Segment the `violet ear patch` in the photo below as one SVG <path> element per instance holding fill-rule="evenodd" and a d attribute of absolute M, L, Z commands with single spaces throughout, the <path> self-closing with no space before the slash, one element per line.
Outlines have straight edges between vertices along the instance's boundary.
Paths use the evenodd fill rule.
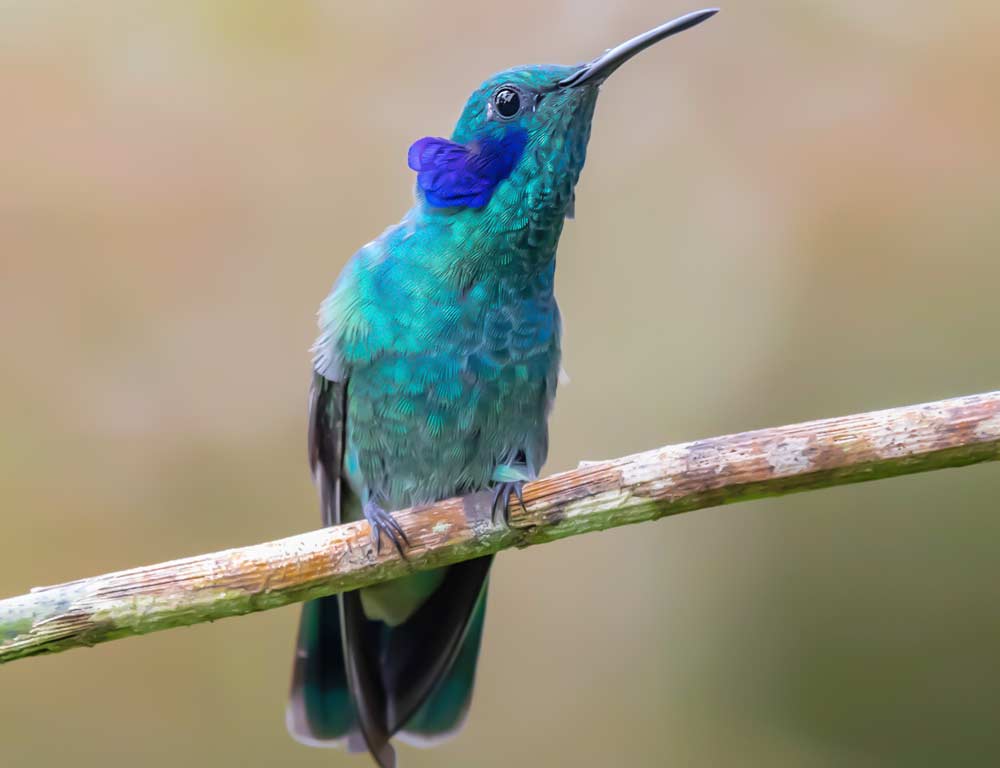
<path fill-rule="evenodd" d="M 408 167 L 418 172 L 417 182 L 428 203 L 436 207 L 458 207 L 481 208 L 488 203 L 497 185 L 510 176 L 523 153 L 528 135 L 522 130 L 510 130 L 500 139 L 490 138 L 468 144 L 459 144 L 443 138 L 425 137 L 418 140 L 410 148 L 408 154 Z"/>

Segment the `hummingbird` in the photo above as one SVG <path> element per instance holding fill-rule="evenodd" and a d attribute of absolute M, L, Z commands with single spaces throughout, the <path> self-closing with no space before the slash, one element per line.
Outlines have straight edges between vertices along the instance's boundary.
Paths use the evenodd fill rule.
<path fill-rule="evenodd" d="M 352 255 L 320 308 L 309 408 L 308 451 L 325 526 L 367 519 L 376 554 L 384 544 L 404 555 L 409 541 L 392 512 L 457 496 L 489 491 L 494 519 L 506 519 L 512 498 L 520 500 L 522 484 L 537 477 L 548 451 L 548 419 L 559 380 L 561 320 L 554 294 L 556 250 L 565 219 L 574 217 L 575 187 L 584 165 L 598 91 L 611 74 L 639 52 L 716 14 L 715 8 L 685 15 L 630 39 L 581 66 L 536 65 L 513 68 L 490 77 L 469 97 L 450 138 L 423 137 L 409 147 L 408 167 L 416 172 L 415 203 L 402 219 Z M 286 723 L 292 736 L 304 744 L 370 752 L 380 768 L 397 765 L 392 739 L 420 746 L 435 745 L 457 733 L 469 709 L 483 626 L 491 557 L 483 557 L 306 603 L 302 608 Z"/>

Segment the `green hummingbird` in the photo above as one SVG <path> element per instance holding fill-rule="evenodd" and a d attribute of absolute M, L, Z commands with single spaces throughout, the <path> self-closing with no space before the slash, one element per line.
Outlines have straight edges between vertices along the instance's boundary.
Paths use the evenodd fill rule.
<path fill-rule="evenodd" d="M 704 9 L 654 28 L 579 66 L 523 66 L 493 75 L 471 95 L 450 138 L 423 137 L 410 147 L 407 165 L 417 173 L 414 205 L 400 222 L 360 249 L 346 265 L 320 309 L 309 414 L 309 455 L 325 525 L 366 519 L 377 552 L 384 540 L 404 553 L 408 540 L 392 511 L 492 488 L 494 515 L 506 515 L 511 496 L 520 497 L 522 483 L 537 477 L 548 453 L 547 419 L 555 397 L 560 366 L 560 317 L 554 294 L 556 250 L 565 219 L 573 216 L 575 187 L 583 167 L 599 88 L 622 64 L 647 47 L 711 18 L 718 10 Z M 302 743 L 370 752 L 381 768 L 396 765 L 392 738 L 426 747 L 457 733 L 468 711 L 483 627 L 490 556 L 307 603 L 302 610 L 287 722 L 291 734 Z"/>

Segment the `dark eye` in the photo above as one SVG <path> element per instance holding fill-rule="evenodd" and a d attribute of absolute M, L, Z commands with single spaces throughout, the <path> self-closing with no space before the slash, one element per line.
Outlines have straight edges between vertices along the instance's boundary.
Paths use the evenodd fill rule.
<path fill-rule="evenodd" d="M 521 97 L 517 90 L 509 87 L 503 87 L 496 92 L 493 98 L 493 103 L 497 114 L 502 118 L 509 119 L 517 115 L 520 109 L 521 103 Z"/>

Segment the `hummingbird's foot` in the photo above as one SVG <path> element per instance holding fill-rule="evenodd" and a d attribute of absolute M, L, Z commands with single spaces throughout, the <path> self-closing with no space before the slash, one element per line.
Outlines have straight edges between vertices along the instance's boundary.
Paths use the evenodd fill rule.
<path fill-rule="evenodd" d="M 522 491 L 525 480 L 498 482 L 492 489 L 491 518 L 494 524 L 497 520 L 498 514 L 502 514 L 504 525 L 509 527 L 510 515 L 509 508 L 510 496 L 515 495 L 523 510 L 527 511 L 523 500 Z"/>
<path fill-rule="evenodd" d="M 382 535 L 386 536 L 403 559 L 407 559 L 403 547 L 403 543 L 408 547 L 410 543 L 403 529 L 390 513 L 386 511 L 373 500 L 369 500 L 363 504 L 363 514 L 370 525 L 372 544 L 375 548 L 376 555 L 380 554 Z"/>

